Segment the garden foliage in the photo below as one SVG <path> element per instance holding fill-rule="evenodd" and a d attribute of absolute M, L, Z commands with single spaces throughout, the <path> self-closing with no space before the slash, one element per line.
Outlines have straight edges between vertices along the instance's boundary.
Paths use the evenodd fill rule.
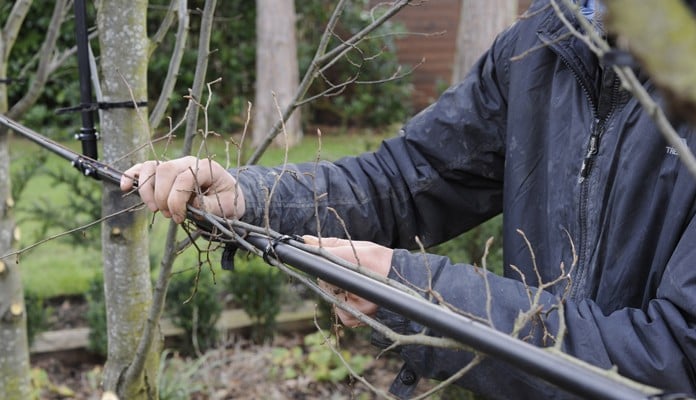
<path fill-rule="evenodd" d="M 185 333 L 182 345 L 182 351 L 186 353 L 201 353 L 208 349 L 213 348 L 218 344 L 219 332 L 216 325 L 222 313 L 223 305 L 220 299 L 220 287 L 213 282 L 213 278 L 208 274 L 206 269 L 202 269 L 198 277 L 195 270 L 188 270 L 174 276 L 169 285 L 167 301 L 167 313 L 175 325 L 183 329 Z"/>
<path fill-rule="evenodd" d="M 258 257 L 246 257 L 238 254 L 235 260 L 235 270 L 227 275 L 227 287 L 229 288 L 235 302 L 243 308 L 253 321 L 251 336 L 256 343 L 261 343 L 272 340 L 275 334 L 276 317 L 280 311 L 280 300 L 284 278 L 283 274 L 278 270 L 268 265 Z"/>

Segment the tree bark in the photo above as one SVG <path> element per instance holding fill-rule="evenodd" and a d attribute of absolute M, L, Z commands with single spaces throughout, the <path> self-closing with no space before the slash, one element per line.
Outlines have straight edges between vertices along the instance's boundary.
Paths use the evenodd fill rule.
<path fill-rule="evenodd" d="M 0 260 L 0 398 L 10 400 L 30 398 L 31 390 L 29 354 L 27 335 L 24 296 L 19 266 L 9 260 Z M 8 129 L 0 128 L 0 255 L 9 253 L 12 249 L 15 229 L 15 223 L 12 213 L 14 201 L 11 197 L 10 164 Z M 5 25 L 0 32 L 0 78 L 7 78 L 7 66 L 10 50 L 31 4 L 31 1 L 19 1 L 14 4 L 13 9 Z M 8 100 L 7 85 L 0 83 L 0 113 L 6 113 L 9 107 Z"/>
<path fill-rule="evenodd" d="M 7 260 L 0 260 L 0 398 L 9 400 L 29 398 L 30 390 L 29 358 L 24 301 L 24 297 L 19 265 Z M 11 197 L 8 130 L 0 127 L 0 254 L 8 254 L 12 249 L 15 227 L 15 223 L 12 214 L 13 199 Z M 7 108 L 7 90 L 0 84 L 0 112 L 5 112 Z M 5 76 L 5 63 L 0 60 L 0 76 Z"/>
<path fill-rule="evenodd" d="M 453 85 L 460 82 L 478 59 L 491 45 L 495 36 L 513 22 L 517 14 L 518 0 L 490 0 L 486 1 L 474 0 L 462 0 L 461 4 L 459 24 L 457 36 L 455 58 L 453 67 L 452 80 Z"/>
<path fill-rule="evenodd" d="M 120 398 L 129 399 L 157 398 L 157 369 L 161 344 L 161 339 L 152 346 L 143 374 L 129 379 L 124 379 L 124 373 L 134 357 L 152 300 L 147 223 L 147 215 L 143 210 L 121 214 L 104 222 L 102 226 L 102 248 L 107 316 L 108 344 L 108 355 L 104 375 L 104 389 L 115 392 Z M 103 100 L 107 102 L 140 101 L 147 99 L 148 39 L 146 29 L 146 0 L 126 1 L 101 1 L 97 16 L 101 53 L 100 62 L 103 86 Z M 148 140 L 149 132 L 147 109 L 142 107 L 137 109 L 113 109 L 105 111 L 101 123 L 104 161 L 120 170 L 145 159 L 144 151 L 128 153 L 134 148 Z M 134 196 L 123 197 L 118 187 L 106 183 L 103 188 L 102 214 L 109 215 L 133 205 L 139 200 Z"/>
<path fill-rule="evenodd" d="M 257 75 L 252 137 L 254 146 L 258 146 L 271 131 L 273 126 L 281 117 L 281 113 L 291 102 L 299 84 L 299 74 L 295 28 L 295 9 L 293 0 L 257 0 L 257 17 L 256 21 L 257 37 L 256 70 Z M 279 146 L 292 146 L 301 140 L 302 136 L 299 109 L 295 111 L 285 123 L 285 133 L 281 132 L 273 143 Z"/>

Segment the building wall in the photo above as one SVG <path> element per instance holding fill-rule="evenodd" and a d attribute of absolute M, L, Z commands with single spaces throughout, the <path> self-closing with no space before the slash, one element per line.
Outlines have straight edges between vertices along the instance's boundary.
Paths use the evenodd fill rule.
<path fill-rule="evenodd" d="M 396 15 L 393 19 L 404 24 L 407 31 L 411 33 L 396 41 L 398 58 L 403 65 L 411 67 L 417 66 L 411 75 L 410 79 L 414 86 L 413 102 L 415 111 L 418 111 L 434 101 L 442 90 L 449 86 L 455 50 L 458 22 L 460 11 L 460 0 L 429 0 L 414 6 L 407 6 Z M 521 13 L 529 6 L 531 0 L 519 0 Z"/>

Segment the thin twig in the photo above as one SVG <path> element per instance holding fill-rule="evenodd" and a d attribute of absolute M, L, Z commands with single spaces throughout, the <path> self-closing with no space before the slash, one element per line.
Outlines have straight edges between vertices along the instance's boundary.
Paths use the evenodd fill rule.
<path fill-rule="evenodd" d="M 410 0 L 401 0 L 397 1 L 381 16 L 349 39 L 327 52 L 328 44 L 340 16 L 347 4 L 347 0 L 341 0 L 335 8 L 324 32 L 321 39 L 315 55 L 309 65 L 308 69 L 303 77 L 293 98 L 283 112 L 281 121 L 286 121 L 298 105 L 304 98 L 317 75 L 317 73 L 325 64 L 333 62 L 338 57 L 361 41 L 370 33 L 382 25 L 404 7 L 410 3 Z M 280 132 L 282 122 L 276 122 L 268 134 L 255 150 L 247 164 L 254 164 L 258 162 L 263 154 L 274 139 Z"/>
<path fill-rule="evenodd" d="M 398 399 L 389 393 L 374 386 L 366 379 L 355 371 L 342 354 L 331 341 L 331 337 L 325 334 L 323 329 L 319 325 L 315 314 L 314 322 L 316 329 L 321 335 L 325 343 L 329 348 L 333 354 L 337 356 L 342 364 L 348 371 L 351 376 L 363 384 L 373 393 L 380 397 L 388 399 Z"/>
<path fill-rule="evenodd" d="M 178 77 L 188 37 L 189 23 L 189 16 L 187 8 L 187 0 L 173 0 L 165 16 L 165 20 L 159 29 L 164 30 L 167 23 L 171 23 L 170 19 L 173 13 L 172 10 L 176 1 L 178 6 L 176 12 L 178 20 L 178 26 L 174 48 L 170 59 L 167 73 L 157 102 L 153 109 L 149 119 L 151 129 L 155 129 L 160 123 L 163 117 Z M 157 43 L 162 40 L 157 35 L 161 32 L 158 30 L 152 43 Z M 153 51 L 155 46 L 151 46 Z"/>
<path fill-rule="evenodd" d="M 171 0 L 162 20 L 156 32 L 152 36 L 150 40 L 150 45 L 149 54 L 150 58 L 154 52 L 164 39 L 172 24 L 174 19 L 174 14 L 177 12 L 176 9 L 178 2 L 180 5 L 180 0 Z"/>
<path fill-rule="evenodd" d="M 40 54 L 38 67 L 29 88 L 22 98 L 14 104 L 7 113 L 7 116 L 12 119 L 17 119 L 27 111 L 32 104 L 34 104 L 39 97 L 48 79 L 51 62 L 64 17 L 64 11 L 66 4 L 66 0 L 57 0 L 54 5 L 54 9 L 44 41 L 38 54 Z"/>
<path fill-rule="evenodd" d="M 431 389 L 424 393 L 420 395 L 413 398 L 413 400 L 418 400 L 425 399 L 429 397 L 448 386 L 453 384 L 460 379 L 469 372 L 485 358 L 481 353 L 474 353 L 474 358 L 462 368 L 458 371 L 446 379 L 442 381 L 437 385 Z"/>
<path fill-rule="evenodd" d="M 13 256 L 18 256 L 43 244 L 64 236 L 82 231 L 119 215 L 137 210 L 145 205 L 141 202 L 139 203 L 127 208 L 113 213 L 81 226 L 50 236 L 23 248 L 0 256 L 0 259 L 4 259 Z"/>

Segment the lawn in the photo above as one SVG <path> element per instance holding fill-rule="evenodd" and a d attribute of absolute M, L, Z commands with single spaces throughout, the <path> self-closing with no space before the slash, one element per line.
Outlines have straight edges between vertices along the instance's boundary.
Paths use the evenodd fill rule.
<path fill-rule="evenodd" d="M 19 262 L 25 290 L 47 297 L 82 294 L 86 291 L 90 280 L 96 275 L 101 273 L 101 256 L 98 248 L 99 236 L 98 225 L 89 229 L 74 241 L 64 237 L 49 240 L 9 260 Z M 49 155 L 37 173 L 32 174 L 20 196 L 15 199 L 15 217 L 18 223 L 19 240 L 15 248 L 24 248 L 61 233 L 64 229 L 51 228 L 43 231 L 41 221 L 34 221 L 30 218 L 37 214 L 31 210 L 36 205 L 49 205 L 58 209 L 66 209 L 75 195 L 73 189 L 64 184 L 59 184 L 44 172 L 65 169 L 69 176 L 71 170 L 78 176 L 78 172 L 70 167 L 68 162 L 55 155 Z M 312 161 L 319 157 L 323 160 L 334 160 L 341 157 L 375 149 L 384 137 L 394 133 L 393 128 L 382 132 L 367 131 L 346 133 L 323 132 L 320 147 L 317 135 L 313 133 L 306 136 L 302 143 L 288 151 L 289 162 Z M 13 138 L 11 145 L 12 169 L 16 172 L 27 168 L 40 152 L 37 145 L 19 138 Z M 155 267 L 162 251 L 167 222 L 155 217 L 152 228 L 150 258 Z M 224 138 L 214 138 L 208 142 L 208 150 L 224 165 L 227 161 Z M 275 165 L 282 163 L 286 153 L 283 149 L 271 148 L 260 161 L 262 165 Z M 196 253 L 191 249 L 178 259 L 175 268 L 181 269 L 196 266 Z M 181 143 L 174 141 L 165 152 L 162 144 L 156 146 L 157 153 L 165 157 L 174 158 Z M 79 148 L 79 142 L 64 143 L 75 149 Z M 82 224 L 71 225 L 69 212 L 66 225 L 77 228 Z M 234 155 L 230 160 L 230 165 L 237 165 Z M 94 182 L 94 190 L 99 190 L 98 182 Z M 198 150 L 199 144 L 193 147 Z"/>

